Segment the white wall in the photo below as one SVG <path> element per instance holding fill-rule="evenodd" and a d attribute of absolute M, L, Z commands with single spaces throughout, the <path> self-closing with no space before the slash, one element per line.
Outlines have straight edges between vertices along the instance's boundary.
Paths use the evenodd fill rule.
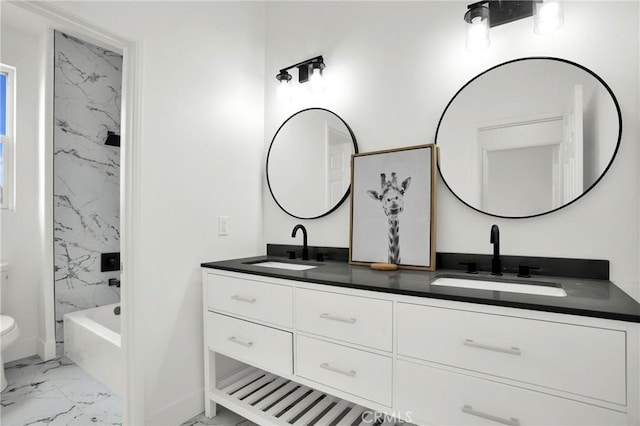
<path fill-rule="evenodd" d="M 36 34 L 22 30 L 17 26 L 12 25 L 11 21 L 3 20 L 1 24 L 1 33 L 0 62 L 16 67 L 17 98 L 15 167 L 16 177 L 15 209 L 0 211 L 0 224 L 1 240 L 0 257 L 2 262 L 10 263 L 9 279 L 2 289 L 2 304 L 0 308 L 3 314 L 12 316 L 16 321 L 20 330 L 19 338 L 7 351 L 3 358 L 5 362 L 36 354 L 38 346 L 38 321 L 43 313 L 38 309 L 39 289 L 44 277 L 44 273 L 41 245 L 44 229 L 40 219 L 39 198 L 42 194 L 39 190 L 42 175 L 39 168 L 40 161 L 38 124 L 39 122 L 39 98 L 42 85 L 39 69 L 44 60 L 42 56 L 42 39 Z"/>
<path fill-rule="evenodd" d="M 178 424 L 203 410 L 202 300 L 200 262 L 254 255 L 263 251 L 261 220 L 261 196 L 263 151 L 264 5 L 256 3 L 180 2 L 73 2 L 59 5 L 123 36 L 140 42 L 142 71 L 141 84 L 140 196 L 136 206 L 141 218 L 135 243 L 138 282 L 121 284 L 135 286 L 135 311 L 133 315 L 143 353 L 136 353 L 137 369 L 142 369 L 144 377 L 144 408 L 147 425 Z M 229 216 L 229 236 L 217 237 L 217 218 L 220 214 Z"/>
<path fill-rule="evenodd" d="M 486 68 L 516 58 L 530 56 L 553 56 L 568 59 L 586 66 L 606 81 L 617 96 L 623 114 L 623 137 L 618 155 L 610 171 L 595 189 L 576 203 L 552 214 L 532 219 L 511 220 L 495 218 L 478 213 L 461 204 L 439 180 L 437 196 L 437 250 L 443 252 L 490 253 L 489 228 L 494 222 L 501 227 L 503 254 L 560 257 L 610 259 L 612 280 L 636 299 L 640 299 L 638 279 L 638 226 L 639 18 L 637 2 L 564 2 L 566 24 L 554 34 L 540 37 L 533 32 L 533 19 L 526 19 L 491 29 L 492 43 L 488 50 L 471 54 L 465 50 L 463 17 L 467 2 L 444 2 L 282 2 L 268 5 L 265 83 L 265 142 L 267 146 L 280 123 L 297 110 L 311 106 L 321 106 L 333 110 L 352 127 L 362 152 L 433 142 L 438 121 L 447 103 L 461 86 Z M 277 100 L 275 75 L 280 68 L 323 53 L 326 65 L 327 91 L 322 99 L 313 101 L 306 99 L 285 106 Z M 349 243 L 349 203 L 325 218 L 303 222 L 309 231 L 309 244 L 347 247 Z M 291 243 L 290 230 L 298 221 L 279 210 L 266 188 L 263 192 L 264 208 L 264 239 L 271 243 Z"/>

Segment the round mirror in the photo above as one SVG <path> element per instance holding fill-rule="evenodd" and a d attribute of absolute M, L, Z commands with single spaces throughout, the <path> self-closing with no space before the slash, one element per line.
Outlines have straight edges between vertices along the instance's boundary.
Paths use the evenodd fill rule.
<path fill-rule="evenodd" d="M 320 108 L 310 108 L 298 112 L 287 119 L 279 128 L 272 140 L 267 157 L 266 169 L 268 186 L 275 201 L 281 209 L 291 216 L 302 219 L 310 219 L 322 217 L 337 209 L 348 196 L 350 189 L 350 173 L 351 155 L 358 152 L 355 136 L 346 122 L 333 112 Z"/>
<path fill-rule="evenodd" d="M 442 179 L 455 196 L 470 207 L 492 216 L 511 218 L 521 218 L 542 215 L 559 209 L 575 201 L 596 185 L 609 168 L 618 150 L 622 128 L 620 109 L 613 92 L 601 78 L 586 68 L 570 61 L 555 58 L 534 57 L 514 60 L 495 66 L 475 77 L 459 90 L 444 110 L 436 132 L 436 143 L 439 148 L 439 169 Z"/>

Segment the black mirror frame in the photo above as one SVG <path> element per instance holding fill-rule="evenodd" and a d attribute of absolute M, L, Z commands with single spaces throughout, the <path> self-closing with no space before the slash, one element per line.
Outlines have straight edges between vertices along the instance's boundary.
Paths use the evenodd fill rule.
<path fill-rule="evenodd" d="M 505 216 L 486 212 L 469 204 L 454 192 L 445 179 L 440 166 L 440 156 L 438 156 L 438 171 L 441 178 L 448 190 L 462 203 L 472 209 L 481 213 L 489 216 L 507 219 L 523 219 L 541 216 L 557 211 L 574 203 L 583 197 L 588 193 L 599 183 L 609 170 L 618 152 L 620 146 L 622 133 L 622 116 L 620 107 L 616 97 L 607 83 L 600 77 L 588 68 L 584 66 L 569 60 L 555 57 L 535 56 L 533 57 L 525 57 L 512 60 L 496 65 L 482 72 L 474 77 L 461 87 L 451 99 L 445 108 L 439 120 L 435 136 L 435 144 L 438 145 L 438 133 L 446 113 L 449 108 L 459 94 L 468 86 L 473 82 L 485 74 L 497 68 L 516 62 L 528 60 L 539 60 L 541 59 L 562 62 L 579 68 L 586 72 L 598 80 L 605 88 L 611 97 L 615 106 L 618 117 L 618 122 L 619 128 L 616 145 L 610 160 L 606 167 L 592 185 L 579 196 L 569 202 L 558 207 L 541 213 L 531 215 L 519 216 Z"/>
<path fill-rule="evenodd" d="M 359 152 L 355 135 L 350 127 L 339 115 L 332 111 L 324 108 L 316 107 L 311 107 L 298 111 L 285 120 L 280 126 L 274 135 L 270 144 L 266 160 L 265 172 L 268 186 L 272 198 L 279 208 L 287 214 L 295 218 L 308 220 L 313 219 L 317 219 L 328 215 L 338 209 L 346 200 L 350 194 L 351 188 L 351 183 L 340 201 L 334 205 L 331 209 L 320 215 L 312 217 L 304 217 L 298 216 L 286 210 L 275 197 L 269 177 L 269 159 L 273 145 L 279 133 L 287 123 L 297 115 L 310 110 L 319 110 L 327 112 L 334 115 L 336 117 L 345 125 L 352 139 L 355 155 Z"/>

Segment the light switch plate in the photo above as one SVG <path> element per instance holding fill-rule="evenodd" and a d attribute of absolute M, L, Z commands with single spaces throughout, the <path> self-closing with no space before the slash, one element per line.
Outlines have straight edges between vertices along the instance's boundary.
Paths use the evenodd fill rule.
<path fill-rule="evenodd" d="M 228 231 L 229 217 L 225 216 L 219 216 L 218 219 L 218 234 L 219 236 L 223 236 L 228 235 Z"/>

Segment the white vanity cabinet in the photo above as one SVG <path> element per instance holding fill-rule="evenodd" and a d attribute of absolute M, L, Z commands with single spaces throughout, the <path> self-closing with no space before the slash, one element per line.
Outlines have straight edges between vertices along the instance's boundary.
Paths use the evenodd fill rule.
<path fill-rule="evenodd" d="M 411 361 L 396 362 L 395 407 L 402 411 L 413 410 L 416 418 L 442 424 L 491 424 L 499 423 L 516 426 L 522 424 L 627 425 L 626 407 L 627 397 L 626 332 L 621 330 L 563 323 L 553 319 L 534 319 L 404 303 L 397 303 L 397 355 Z"/>
<path fill-rule="evenodd" d="M 397 307 L 398 311 L 397 354 L 513 380 L 526 384 L 533 384 L 623 405 L 626 400 L 626 337 L 624 331 L 574 325 L 552 321 L 531 319 L 409 304 L 399 303 Z"/>
<path fill-rule="evenodd" d="M 397 411 L 412 413 L 412 421 L 443 425 L 493 425 L 502 424 L 511 426 L 526 425 L 591 425 L 595 426 L 628 424 L 626 415 L 622 412 L 607 409 L 555 396 L 542 392 L 531 391 L 519 386 L 506 385 L 487 378 L 472 377 L 461 371 L 448 371 L 432 366 L 422 365 L 397 360 L 395 369 L 396 383 L 394 390 Z"/>
<path fill-rule="evenodd" d="M 571 315 L 352 289 L 203 268 L 205 365 L 205 398 L 207 415 L 213 415 L 218 402 L 261 425 L 302 424 L 351 424 L 359 418 L 364 425 L 393 416 L 418 425 L 640 425 L 639 324 Z"/>
<path fill-rule="evenodd" d="M 349 347 L 344 346 L 300 335 L 297 339 L 296 348 L 296 375 L 313 381 L 386 406 L 391 407 L 392 369 L 392 358 Z"/>
<path fill-rule="evenodd" d="M 313 334 L 388 352 L 392 352 L 392 335 L 393 313 L 392 302 L 388 300 L 349 295 L 326 291 L 311 290 L 303 288 L 297 288 L 295 292 L 296 298 L 295 316 L 296 320 L 296 329 L 302 332 Z"/>
<path fill-rule="evenodd" d="M 337 293 L 330 291 L 319 291 L 299 287 L 295 289 L 296 375 L 386 406 L 392 407 L 391 391 L 392 385 L 392 345 L 393 303 L 388 300 Z"/>
<path fill-rule="evenodd" d="M 207 338 L 209 348 L 215 348 L 216 351 L 241 361 L 281 374 L 291 374 L 293 370 L 292 355 L 293 351 L 292 340 L 292 333 L 257 324 L 244 320 L 211 312 L 207 312 L 206 320 L 209 324 Z"/>
<path fill-rule="evenodd" d="M 207 308 L 211 310 L 266 323 L 278 326 L 291 328 L 293 324 L 293 288 L 286 285 L 269 284 L 250 276 L 246 277 L 231 276 L 207 274 L 205 279 Z"/>

